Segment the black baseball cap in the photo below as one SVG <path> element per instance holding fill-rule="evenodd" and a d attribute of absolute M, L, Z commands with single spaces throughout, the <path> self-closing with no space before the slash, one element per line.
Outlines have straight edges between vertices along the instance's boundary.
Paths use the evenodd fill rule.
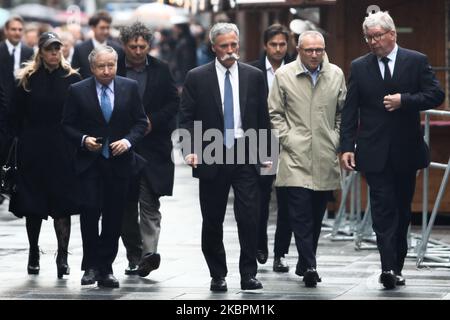
<path fill-rule="evenodd" d="M 52 32 L 45 32 L 41 34 L 38 44 L 39 48 L 46 48 L 50 45 L 54 43 L 58 43 L 58 44 L 62 45 L 62 43 L 60 39 L 56 33 Z"/>

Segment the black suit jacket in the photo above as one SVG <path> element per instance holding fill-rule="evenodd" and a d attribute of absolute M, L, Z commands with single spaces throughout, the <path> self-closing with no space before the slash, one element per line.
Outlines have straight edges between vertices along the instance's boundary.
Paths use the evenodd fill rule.
<path fill-rule="evenodd" d="M 9 106 L 14 92 L 15 83 L 16 83 L 14 76 L 13 71 L 10 65 L 11 56 L 10 56 L 5 40 L 0 43 L 0 79 L 3 85 L 6 106 L 10 107 Z M 34 53 L 33 49 L 22 44 L 21 49 L 20 63 L 25 62 L 32 58 Z"/>
<path fill-rule="evenodd" d="M 78 71 L 84 80 L 92 75 L 89 62 L 88 57 L 90 53 L 94 48 L 92 39 L 88 39 L 79 44 L 75 46 L 71 66 L 76 69 L 80 69 Z M 117 52 L 120 60 L 123 55 L 123 51 L 119 44 L 111 40 L 107 40 L 107 45 L 113 47 Z"/>
<path fill-rule="evenodd" d="M 376 56 L 371 53 L 357 59 L 352 62 L 347 95 L 342 114 L 341 133 L 341 143 L 340 148 L 342 152 L 355 152 L 357 170 L 365 172 L 379 172 L 383 170 L 388 162 L 398 171 L 410 171 L 426 167 L 429 163 L 429 151 L 424 141 L 420 121 L 420 111 L 429 109 L 440 105 L 444 100 L 444 94 L 429 64 L 426 56 L 418 52 L 405 49 L 399 47 L 393 73 L 392 84 L 388 87 L 383 80 Z M 392 112 L 386 111 L 383 102 L 383 96 L 395 93 L 401 93 L 401 108 Z"/>
<path fill-rule="evenodd" d="M 194 125 L 194 121 L 201 121 L 202 125 L 202 134 L 209 129 L 217 129 L 224 133 L 224 119 L 220 92 L 214 60 L 207 64 L 196 68 L 188 72 L 182 93 L 180 107 L 180 127 L 190 131 L 192 140 L 194 137 L 193 131 Z M 263 75 L 261 71 L 247 64 L 238 63 L 239 81 L 239 97 L 242 126 L 244 132 L 249 129 L 269 129 L 269 120 L 265 86 Z M 202 179 L 214 179 L 218 172 L 219 164 L 199 164 L 196 169 L 193 169 L 193 176 Z M 202 145 L 202 150 L 195 150 L 196 153 L 202 152 L 210 143 L 204 141 Z M 192 141 L 190 145 L 194 145 Z"/>
<path fill-rule="evenodd" d="M 142 138 L 147 126 L 147 121 L 143 111 L 136 81 L 117 76 L 114 80 L 114 108 L 108 124 L 104 118 L 97 96 L 95 79 L 91 77 L 70 86 L 69 92 L 64 109 L 62 124 L 65 132 L 69 138 L 78 148 L 75 158 L 75 169 L 78 175 L 85 172 L 102 153 L 92 152 L 81 146 L 81 142 L 84 135 L 108 138 L 110 143 L 124 138 L 128 140 L 134 148 Z M 139 163 L 133 150 L 129 150 L 121 155 L 109 158 L 117 176 L 128 177 L 134 173 Z"/>
<path fill-rule="evenodd" d="M 149 55 L 148 57 L 147 74 L 147 81 L 143 99 L 144 110 L 152 125 L 152 130 L 137 145 L 135 149 L 139 155 L 143 156 L 148 161 L 143 171 L 143 175 L 156 194 L 161 195 L 172 195 L 174 179 L 174 164 L 171 158 L 172 146 L 171 136 L 172 132 L 175 128 L 175 116 L 179 107 L 179 96 L 172 76 L 166 63 Z M 126 77 L 125 56 L 118 63 L 118 75 Z"/>

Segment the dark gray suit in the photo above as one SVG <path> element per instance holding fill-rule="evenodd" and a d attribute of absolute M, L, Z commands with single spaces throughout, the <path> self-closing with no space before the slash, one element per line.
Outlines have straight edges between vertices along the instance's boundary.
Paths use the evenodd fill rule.
<path fill-rule="evenodd" d="M 376 55 L 370 53 L 352 62 L 347 95 L 342 114 L 340 152 L 354 152 L 357 170 L 364 172 L 370 187 L 370 196 L 374 230 L 377 235 L 377 242 L 381 257 L 382 271 L 392 270 L 397 273 L 401 272 L 407 251 L 407 232 L 411 215 L 411 202 L 414 194 L 416 170 L 429 166 L 429 150 L 424 141 L 420 121 L 420 111 L 436 107 L 444 101 L 444 94 L 429 64 L 426 56 L 418 52 L 398 47 L 392 81 L 383 81 Z M 401 93 L 401 108 L 391 112 L 386 111 L 383 101 L 384 95 Z"/>

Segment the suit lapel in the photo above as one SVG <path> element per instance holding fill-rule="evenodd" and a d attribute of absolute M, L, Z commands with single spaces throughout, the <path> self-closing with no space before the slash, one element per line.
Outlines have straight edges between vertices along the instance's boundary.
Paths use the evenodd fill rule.
<path fill-rule="evenodd" d="M 88 104 L 89 105 L 95 106 L 93 109 L 94 114 L 96 118 L 105 123 L 106 123 L 106 121 L 103 115 L 97 93 L 96 86 L 95 78 L 93 77 L 92 77 L 90 83 L 89 81 L 89 85 L 88 92 L 91 93 L 85 96 L 89 99 Z"/>
<path fill-rule="evenodd" d="M 111 123 L 117 112 L 118 114 L 118 109 L 124 104 L 122 103 L 121 102 L 124 97 L 125 97 L 124 86 L 118 85 L 119 80 L 120 81 L 117 77 L 113 80 L 114 82 L 114 102 L 113 109 L 109 123 Z"/>
<path fill-rule="evenodd" d="M 398 47 L 398 49 L 394 67 L 393 77 L 392 79 L 393 83 L 399 83 L 400 78 L 402 74 L 403 74 L 406 67 L 406 57 L 402 48 Z"/>
<path fill-rule="evenodd" d="M 378 81 L 383 82 L 383 79 L 381 73 L 376 55 L 372 54 L 368 55 L 367 63 L 368 71 L 372 76 L 372 77 Z"/>
<path fill-rule="evenodd" d="M 220 93 L 219 83 L 218 82 L 217 73 L 215 69 L 215 60 L 214 60 L 209 64 L 208 68 L 207 79 L 204 79 L 209 83 L 210 87 L 211 91 L 210 91 L 213 95 L 215 103 L 216 103 L 216 107 L 220 115 L 222 121 L 223 123 L 224 117 L 222 107 L 222 101 Z"/>
<path fill-rule="evenodd" d="M 244 117 L 245 113 L 247 97 L 248 81 L 248 74 L 244 68 L 242 67 L 240 63 L 238 63 L 239 77 L 239 101 L 240 105 L 241 121 L 243 122 Z"/>

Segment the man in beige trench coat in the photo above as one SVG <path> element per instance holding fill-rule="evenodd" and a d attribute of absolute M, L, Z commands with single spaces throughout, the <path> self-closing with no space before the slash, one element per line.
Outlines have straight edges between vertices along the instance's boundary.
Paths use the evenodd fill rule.
<path fill-rule="evenodd" d="M 297 48 L 299 54 L 296 60 L 282 67 L 276 72 L 274 82 L 269 95 L 269 110 L 272 126 L 277 132 L 281 147 L 275 186 L 286 188 L 290 223 L 294 233 L 298 254 L 298 260 L 295 273 L 303 278 L 306 287 L 315 287 L 321 280 L 316 270 L 316 253 L 323 216 L 326 208 L 328 192 L 340 188 L 340 172 L 337 152 L 339 140 L 339 130 L 341 118 L 341 111 L 346 95 L 345 77 L 341 69 L 330 63 L 326 57 L 324 38 L 318 31 L 306 31 L 300 35 Z"/>

